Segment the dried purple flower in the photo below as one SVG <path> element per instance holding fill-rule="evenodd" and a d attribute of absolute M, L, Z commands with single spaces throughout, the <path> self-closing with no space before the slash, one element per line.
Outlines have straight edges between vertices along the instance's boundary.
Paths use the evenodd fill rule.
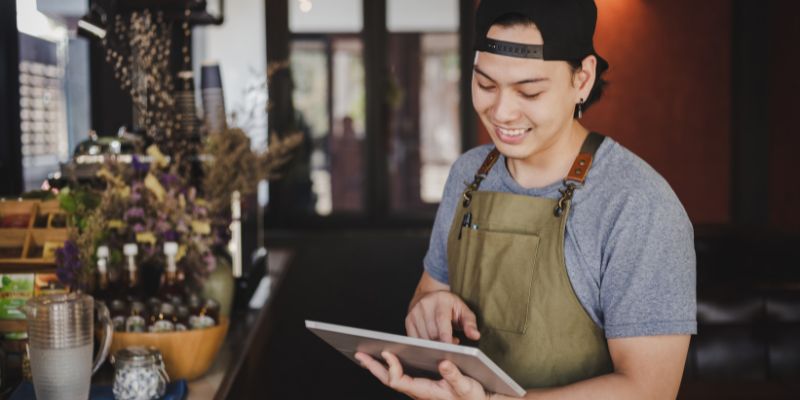
<path fill-rule="evenodd" d="M 143 175 L 146 174 L 149 170 L 149 165 L 141 162 L 137 156 L 133 156 L 132 159 L 132 165 L 135 172 Z"/>
<path fill-rule="evenodd" d="M 138 218 L 140 219 L 145 217 L 145 212 L 143 208 L 139 207 L 132 207 L 125 212 L 124 218 L 126 221 L 131 219 Z"/>
<path fill-rule="evenodd" d="M 178 233 L 173 230 L 168 230 L 163 234 L 165 242 L 166 241 L 178 241 L 179 237 Z"/>
<path fill-rule="evenodd" d="M 67 240 L 62 248 L 58 249 L 56 252 L 56 262 L 57 268 L 56 273 L 60 281 L 68 285 L 75 285 L 82 266 L 80 259 L 78 245 L 72 240 Z"/>
<path fill-rule="evenodd" d="M 166 188 L 176 186 L 180 181 L 178 177 L 176 175 L 168 173 L 165 173 L 161 175 L 160 180 L 162 185 Z"/>
<path fill-rule="evenodd" d="M 161 220 L 156 222 L 155 227 L 156 232 L 163 233 L 167 232 L 171 229 L 171 225 L 167 222 L 163 220 Z"/>

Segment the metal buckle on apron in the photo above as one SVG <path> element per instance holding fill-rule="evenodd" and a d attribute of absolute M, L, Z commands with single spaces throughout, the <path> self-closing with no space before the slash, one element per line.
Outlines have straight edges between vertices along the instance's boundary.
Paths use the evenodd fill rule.
<path fill-rule="evenodd" d="M 471 204 L 472 196 L 472 192 L 477 190 L 482 182 L 487 176 L 488 174 L 480 173 L 475 175 L 472 183 L 468 184 L 467 188 L 463 194 L 463 200 L 462 205 L 465 209 Z"/>
<path fill-rule="evenodd" d="M 571 201 L 574 194 L 574 191 L 582 185 L 571 182 L 564 180 L 563 183 L 565 187 L 564 189 L 559 189 L 561 196 L 558 201 L 557 205 L 554 209 L 554 215 L 560 218 L 567 205 L 567 202 Z"/>

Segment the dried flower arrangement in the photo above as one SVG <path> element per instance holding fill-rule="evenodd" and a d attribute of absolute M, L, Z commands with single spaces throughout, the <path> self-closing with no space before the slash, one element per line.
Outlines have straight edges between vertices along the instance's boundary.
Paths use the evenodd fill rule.
<path fill-rule="evenodd" d="M 217 266 L 213 248 L 224 244 L 221 236 L 214 234 L 207 202 L 198 196 L 197 189 L 186 184 L 184 179 L 170 172 L 168 160 L 154 145 L 147 150 L 151 160 L 149 164 L 141 162 L 135 156 L 132 165 L 110 163 L 98 172 L 98 176 L 105 184 L 105 190 L 96 191 L 83 187 L 63 191 L 59 196 L 62 207 L 74 218 L 78 230 L 57 254 L 58 275 L 60 280 L 78 288 L 90 288 L 93 280 L 96 247 L 100 244 L 108 245 L 111 251 L 110 269 L 120 268 L 122 261 L 120 250 L 125 242 L 136 242 L 140 249 L 139 263 L 143 266 L 164 264 L 163 243 L 169 241 L 179 242 L 178 260 L 182 265 L 189 283 L 197 285 Z M 112 275 L 120 271 L 109 271 Z"/>
<path fill-rule="evenodd" d="M 125 242 L 135 242 L 140 245 L 140 263 L 144 266 L 165 264 L 162 250 L 164 241 L 177 241 L 180 247 L 179 259 L 190 285 L 198 287 L 216 266 L 215 250 L 224 248 L 230 238 L 230 194 L 235 191 L 245 194 L 253 192 L 258 181 L 276 179 L 280 168 L 289 161 L 293 152 L 304 140 L 301 133 L 272 134 L 267 151 L 253 151 L 249 136 L 240 128 L 233 127 L 206 137 L 202 184 L 195 188 L 179 173 L 179 169 L 154 144 L 147 149 L 148 163 L 135 157 L 130 165 L 111 162 L 97 173 L 103 184 L 100 190 L 84 186 L 75 186 L 62 192 L 59 196 L 61 204 L 78 228 L 64 247 L 57 254 L 58 275 L 61 280 L 77 288 L 90 289 L 93 285 L 96 259 L 95 252 L 98 245 L 107 244 L 111 251 L 109 274 L 116 274 L 122 263 L 121 247 Z"/>
<path fill-rule="evenodd" d="M 109 275 L 118 273 L 123 260 L 120 251 L 124 243 L 135 242 L 139 245 L 139 264 L 164 265 L 163 242 L 174 241 L 179 243 L 179 260 L 189 284 L 199 286 L 217 264 L 216 251 L 225 248 L 229 239 L 231 192 L 238 191 L 245 195 L 255 190 L 257 182 L 277 178 L 278 169 L 289 161 L 293 152 L 304 140 L 302 134 L 288 132 L 272 133 L 266 151 L 254 151 L 245 130 L 234 127 L 210 134 L 200 144 L 201 132 L 189 132 L 178 121 L 175 86 L 170 66 L 173 23 L 180 23 L 183 30 L 182 67 L 188 70 L 190 63 L 188 48 L 191 34 L 188 9 L 183 20 L 166 21 L 163 13 L 144 10 L 115 15 L 102 44 L 106 51 L 106 60 L 113 68 L 121 88 L 129 93 L 133 101 L 135 125 L 143 128 L 148 143 L 154 143 L 147 150 L 148 160 L 134 157 L 131 164 L 110 162 L 98 172 L 99 188 L 74 184 L 59 194 L 61 204 L 78 228 L 57 255 L 58 274 L 60 279 L 76 288 L 90 290 L 94 282 L 97 245 L 106 244 L 110 250 Z M 275 73 L 288 68 L 288 62 L 270 64 L 262 84 L 255 89 L 266 93 L 266 84 Z M 249 116 L 268 113 L 270 106 L 250 103 Z"/>
<path fill-rule="evenodd" d="M 281 138 L 276 134 L 271 135 L 271 139 L 267 151 L 260 153 L 252 151 L 250 138 L 240 128 L 230 128 L 223 132 L 210 135 L 206 143 L 206 154 L 211 156 L 208 161 L 203 184 L 205 196 L 208 200 L 210 208 L 215 215 L 226 215 L 230 207 L 230 194 L 237 190 L 244 195 L 251 193 L 256 189 L 255 183 L 264 180 L 271 180 L 279 177 L 277 170 L 289 160 L 293 151 L 303 142 L 302 134 L 292 133 Z"/>

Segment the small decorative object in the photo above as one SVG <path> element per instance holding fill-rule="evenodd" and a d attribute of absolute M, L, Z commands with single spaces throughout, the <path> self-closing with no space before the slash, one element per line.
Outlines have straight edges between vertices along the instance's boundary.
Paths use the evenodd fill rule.
<path fill-rule="evenodd" d="M 132 346 L 120 350 L 113 354 L 111 361 L 115 368 L 115 373 L 113 387 L 113 393 L 116 400 L 150 400 L 159 398 L 163 396 L 169 380 L 161 354 L 158 349 L 152 347 Z"/>

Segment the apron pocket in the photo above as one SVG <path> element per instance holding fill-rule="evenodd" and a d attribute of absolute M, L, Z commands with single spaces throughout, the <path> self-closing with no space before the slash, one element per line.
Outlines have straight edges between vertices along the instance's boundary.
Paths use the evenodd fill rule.
<path fill-rule="evenodd" d="M 523 334 L 526 329 L 536 258 L 540 237 L 535 235 L 474 229 L 465 229 L 468 245 L 463 262 L 464 274 L 463 296 L 467 303 L 477 307 L 476 312 L 484 325 L 490 328 Z"/>

